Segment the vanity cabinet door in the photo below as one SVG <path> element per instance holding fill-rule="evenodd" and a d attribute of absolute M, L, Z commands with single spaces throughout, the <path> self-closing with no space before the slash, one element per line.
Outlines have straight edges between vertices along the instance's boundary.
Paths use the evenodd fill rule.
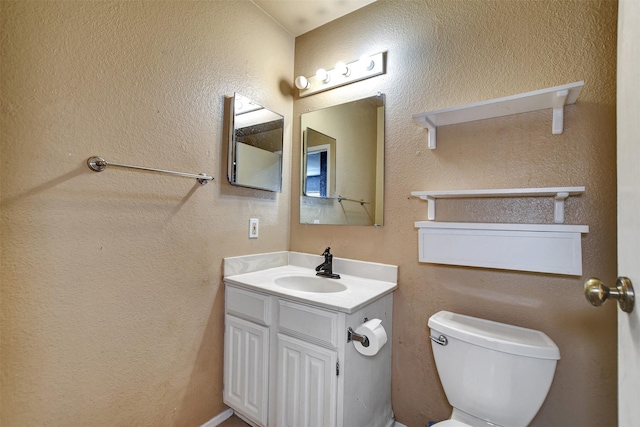
<path fill-rule="evenodd" d="M 278 333 L 277 427 L 336 427 L 337 383 L 337 352 Z"/>
<path fill-rule="evenodd" d="M 223 399 L 225 403 L 241 414 L 263 427 L 267 426 L 268 408 L 268 373 L 269 351 L 269 329 L 230 315 L 225 315 L 224 371 L 224 386 Z"/>

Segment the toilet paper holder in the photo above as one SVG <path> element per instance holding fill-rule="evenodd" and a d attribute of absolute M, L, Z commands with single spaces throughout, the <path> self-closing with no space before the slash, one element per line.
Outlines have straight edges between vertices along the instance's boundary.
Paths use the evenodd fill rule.
<path fill-rule="evenodd" d="M 361 343 L 363 347 L 369 347 L 370 344 L 367 336 L 358 334 L 350 327 L 348 327 L 347 332 L 347 341 L 348 343 L 352 341 L 357 341 Z"/>

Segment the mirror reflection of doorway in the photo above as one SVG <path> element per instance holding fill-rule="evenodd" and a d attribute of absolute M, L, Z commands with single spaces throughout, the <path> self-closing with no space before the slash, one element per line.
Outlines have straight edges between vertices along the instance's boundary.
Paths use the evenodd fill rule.
<path fill-rule="evenodd" d="M 307 154 L 306 187 L 306 195 L 314 197 L 327 197 L 328 179 L 328 175 L 327 171 L 329 167 L 328 162 L 328 157 L 329 145 L 323 146 L 311 147 Z"/>
<path fill-rule="evenodd" d="M 303 170 L 303 177 L 304 195 L 309 197 L 332 198 L 336 196 L 335 192 L 336 160 L 336 139 L 309 128 L 305 130 L 305 152 Z"/>

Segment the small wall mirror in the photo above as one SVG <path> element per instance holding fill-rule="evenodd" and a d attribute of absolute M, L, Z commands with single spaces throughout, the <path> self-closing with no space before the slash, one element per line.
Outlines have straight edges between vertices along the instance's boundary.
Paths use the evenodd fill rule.
<path fill-rule="evenodd" d="M 277 192 L 281 192 L 282 186 L 282 160 L 284 121 L 283 116 L 267 109 L 248 98 L 235 92 L 231 104 L 234 112 L 230 116 L 231 120 L 229 138 L 228 179 L 232 185 L 241 186 Z"/>
<path fill-rule="evenodd" d="M 379 225 L 383 225 L 384 159 L 384 94 L 375 96 L 301 114 L 302 145 L 300 222 L 304 224 Z"/>

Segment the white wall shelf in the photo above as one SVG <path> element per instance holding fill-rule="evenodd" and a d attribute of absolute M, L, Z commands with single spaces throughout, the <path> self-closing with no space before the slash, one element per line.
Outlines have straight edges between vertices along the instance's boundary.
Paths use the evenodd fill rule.
<path fill-rule="evenodd" d="M 512 270 L 582 276 L 581 233 L 588 233 L 589 229 L 587 225 L 538 224 L 454 223 L 427 221 L 419 221 L 414 224 L 419 230 L 419 262 Z"/>
<path fill-rule="evenodd" d="M 430 149 L 436 149 L 436 129 L 440 126 L 493 118 L 551 108 L 553 109 L 552 134 L 559 134 L 563 133 L 563 126 L 564 106 L 575 103 L 584 85 L 583 81 L 539 90 L 490 100 L 448 108 L 440 110 L 420 113 L 412 116 L 415 123 L 429 131 L 429 141 L 428 145 Z"/>
<path fill-rule="evenodd" d="M 564 223 L 564 203 L 567 197 L 581 194 L 585 191 L 585 187 L 557 187 L 535 188 L 497 189 L 463 190 L 437 191 L 414 191 L 410 195 L 418 197 L 428 202 L 428 220 L 434 221 L 436 214 L 436 199 L 472 198 L 524 197 L 554 197 L 554 222 L 560 224 Z"/>
<path fill-rule="evenodd" d="M 415 191 L 410 194 L 428 202 L 428 221 L 417 221 L 414 226 L 419 229 L 419 261 L 432 263 L 574 275 L 582 275 L 581 234 L 590 232 L 587 225 L 564 225 L 564 202 L 567 197 L 582 194 L 586 187 L 547 187 L 539 188 L 494 189 L 437 191 Z M 556 224 L 518 224 L 441 222 L 435 221 L 435 201 L 440 198 L 501 198 L 504 197 L 553 197 L 555 206 L 554 220 Z"/>

